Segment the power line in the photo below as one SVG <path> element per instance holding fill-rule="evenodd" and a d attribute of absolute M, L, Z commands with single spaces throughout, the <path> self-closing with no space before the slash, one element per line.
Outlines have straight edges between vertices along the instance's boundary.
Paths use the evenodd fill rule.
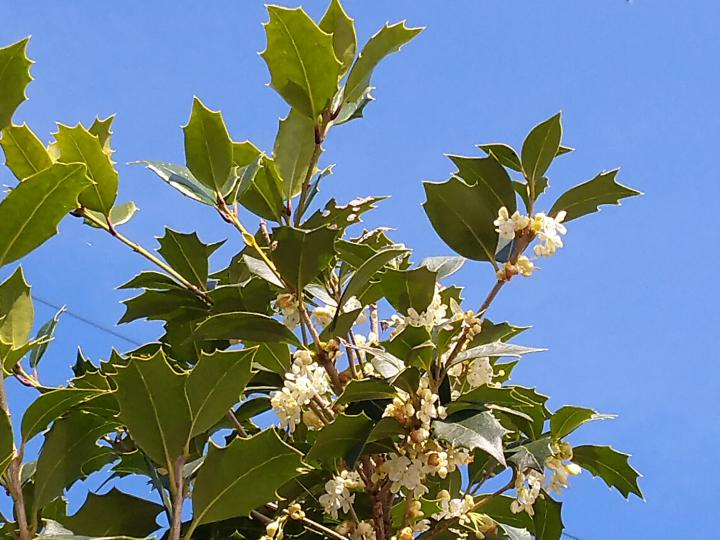
<path fill-rule="evenodd" d="M 114 330 L 92 320 L 82 316 L 66 308 L 64 314 L 98 330 L 123 340 L 135 346 L 141 346 L 142 344 L 133 339 L 126 336 Z M 61 310 L 62 307 L 37 296 L 33 294 L 33 299 L 38 302 L 57 311 Z"/>

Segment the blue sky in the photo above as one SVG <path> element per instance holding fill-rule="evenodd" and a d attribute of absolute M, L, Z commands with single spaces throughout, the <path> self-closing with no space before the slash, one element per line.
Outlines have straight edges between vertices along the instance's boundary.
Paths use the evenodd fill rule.
<path fill-rule="evenodd" d="M 566 494 L 566 531 L 581 539 L 715 537 L 714 486 L 714 450 L 719 442 L 717 405 L 720 371 L 708 342 L 720 323 L 711 209 L 720 194 L 716 162 L 720 117 L 717 23 L 720 4 L 710 0 L 594 0 L 458 0 L 442 2 L 427 0 L 346 0 L 363 42 L 387 21 L 405 20 L 428 30 L 379 69 L 374 79 L 376 102 L 367 107 L 365 119 L 331 131 L 323 164 L 338 163 L 323 193 L 345 201 L 359 195 L 381 194 L 393 196 L 366 220 L 368 226 L 395 226 L 395 238 L 415 248 L 417 257 L 450 253 L 432 230 L 420 206 L 423 200 L 422 179 L 444 180 L 453 170 L 444 153 L 471 154 L 478 143 L 502 141 L 518 146 L 531 126 L 562 109 L 566 144 L 578 148 L 550 170 L 553 195 L 604 170 L 621 166 L 620 180 L 647 194 L 569 225 L 565 248 L 531 279 L 513 282 L 494 305 L 491 318 L 534 327 L 518 340 L 523 344 L 548 347 L 550 352 L 528 358 L 516 372 L 515 382 L 535 385 L 552 396 L 551 405 L 577 404 L 620 415 L 617 420 L 587 427 L 572 442 L 602 442 L 632 453 L 648 502 L 626 501 L 585 473 Z M 124 232 L 149 247 L 166 224 L 182 231 L 197 230 L 205 241 L 219 241 L 234 234 L 209 211 L 184 199 L 140 167 L 123 165 L 139 158 L 183 162 L 181 125 L 188 119 L 193 94 L 223 113 L 235 139 L 249 138 L 268 151 L 286 104 L 265 85 L 270 78 L 257 52 L 264 48 L 264 6 L 259 0 L 199 2 L 0 1 L 0 43 L 9 43 L 31 33 L 34 81 L 15 121 L 26 121 L 47 141 L 56 121 L 70 124 L 116 113 L 114 144 L 121 180 L 121 200 L 135 199 L 141 210 Z M 59 235 L 23 263 L 36 294 L 110 327 L 119 319 L 126 292 L 113 289 L 148 265 L 111 239 L 67 219 Z M 78 345 L 95 360 L 127 344 L 66 317 L 44 362 L 44 381 L 59 384 L 67 378 Z M 478 304 L 494 278 L 489 265 L 469 264 L 457 275 L 471 304 Z M 158 326 L 135 322 L 118 330 L 138 342 L 158 336 Z M 213 260 L 217 269 L 240 245 L 234 237 Z M 324 11 L 325 1 L 307 0 L 302 4 L 317 17 Z M 31 396 L 14 386 L 11 393 L 21 409 Z M 46 320 L 53 311 L 38 304 L 38 320 Z M 13 184 L 8 171 L 2 170 L 0 184 Z"/>

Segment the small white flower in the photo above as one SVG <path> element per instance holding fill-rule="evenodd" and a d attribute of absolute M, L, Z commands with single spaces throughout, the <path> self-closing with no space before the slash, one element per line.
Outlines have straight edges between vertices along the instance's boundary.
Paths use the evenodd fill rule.
<path fill-rule="evenodd" d="M 481 357 L 475 359 L 469 364 L 466 378 L 467 382 L 473 389 L 485 385 L 489 385 L 492 381 L 494 373 L 493 368 L 488 357 Z"/>
<path fill-rule="evenodd" d="M 519 471 L 515 480 L 516 498 L 511 504 L 511 511 L 514 513 L 519 513 L 523 511 L 527 512 L 530 516 L 534 515 L 533 505 L 540 492 L 544 478 L 543 474 L 535 470 L 530 470 L 526 472 Z"/>

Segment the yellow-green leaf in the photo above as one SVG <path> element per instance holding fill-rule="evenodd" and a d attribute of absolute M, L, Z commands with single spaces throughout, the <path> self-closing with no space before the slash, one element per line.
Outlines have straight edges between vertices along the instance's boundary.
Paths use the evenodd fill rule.
<path fill-rule="evenodd" d="M 90 184 L 90 180 L 86 177 L 85 166 L 81 164 L 61 164 L 57 163 L 44 170 L 29 177 L 10 192 L 6 198 L 0 202 L 0 267 L 22 257 L 39 246 L 48 239 L 57 233 L 57 225 L 70 211 L 78 207 L 78 195 Z"/>
<path fill-rule="evenodd" d="M 52 164 L 52 160 L 45 146 L 26 124 L 18 125 L 11 125 L 3 129 L 1 143 L 5 156 L 5 164 L 20 182 L 30 176 L 47 168 Z"/>
<path fill-rule="evenodd" d="M 16 43 L 0 49 L 0 130 L 11 124 L 13 114 L 19 105 L 27 98 L 25 92 L 26 88 L 32 79 L 30 72 L 31 61 L 26 54 L 27 45 L 29 41 L 29 37 Z"/>
<path fill-rule="evenodd" d="M 4 409 L 0 408 L 0 476 L 3 475 L 14 456 L 15 449 L 13 439 L 13 432 L 11 423 L 9 417 Z"/>
<path fill-rule="evenodd" d="M 30 287 L 26 281 L 21 266 L 7 280 L 0 285 L 0 343 L 16 348 L 20 347 L 26 343 L 32 329 L 34 317 L 34 311 L 31 294 Z"/>
<path fill-rule="evenodd" d="M 183 127 L 186 158 L 187 166 L 197 180 L 217 193 L 224 193 L 225 187 L 233 165 L 233 148 L 232 141 L 220 112 L 208 109 L 199 98 L 195 97 L 193 103 L 192 112 L 188 123 Z"/>
<path fill-rule="evenodd" d="M 312 120 L 292 108 L 287 117 L 281 120 L 274 146 L 274 160 L 283 183 L 283 187 L 285 199 L 290 199 L 299 194 L 313 158 L 315 146 L 314 124 Z"/>
<path fill-rule="evenodd" d="M 319 25 L 321 29 L 328 33 L 332 34 L 334 51 L 337 58 L 342 63 L 341 74 L 344 74 L 350 67 L 355 57 L 357 46 L 357 38 L 353 19 L 349 17 L 339 0 L 332 0 L 321 20 Z"/>
<path fill-rule="evenodd" d="M 361 52 L 359 57 L 350 71 L 345 87 L 344 102 L 355 102 L 361 99 L 366 90 L 370 85 L 371 78 L 374 70 L 381 60 L 390 54 L 398 51 L 408 42 L 423 30 L 422 28 L 408 28 L 403 21 L 392 25 L 386 25 L 368 41 Z"/>
<path fill-rule="evenodd" d="M 268 6 L 269 22 L 265 24 L 267 39 L 267 48 L 261 55 L 267 63 L 271 76 L 271 86 L 295 109 L 314 120 L 326 109 L 337 92 L 341 65 L 334 52 L 332 35 L 324 31 L 300 8 L 291 9 L 274 5 Z"/>
<path fill-rule="evenodd" d="M 87 169 L 87 175 L 93 184 L 80 195 L 79 200 L 82 205 L 88 209 L 108 214 L 113 207 L 118 192 L 118 175 L 109 156 L 105 153 L 98 137 L 79 124 L 73 127 L 58 124 L 58 132 L 54 135 L 60 152 L 59 161 L 65 163 L 83 163 Z"/>

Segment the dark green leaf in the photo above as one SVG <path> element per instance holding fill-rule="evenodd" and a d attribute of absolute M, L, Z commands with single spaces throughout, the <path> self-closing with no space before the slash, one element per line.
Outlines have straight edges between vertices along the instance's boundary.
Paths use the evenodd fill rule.
<path fill-rule="evenodd" d="M 155 462 L 171 469 L 176 458 L 182 455 L 190 434 L 191 424 L 191 412 L 185 393 L 187 374 L 176 373 L 169 365 L 164 355 L 161 351 L 146 359 L 132 357 L 127 366 L 119 368 L 112 378 L 117 386 L 115 394 L 120 406 L 119 420 L 127 427 L 133 439 L 143 451 L 149 455 Z"/>
<path fill-rule="evenodd" d="M 630 455 L 618 451 L 608 446 L 585 445 L 573 448 L 573 461 L 593 474 L 601 478 L 609 487 L 617 489 L 625 498 L 629 498 L 630 493 L 634 494 L 644 500 L 643 495 L 638 485 L 637 481 L 640 475 L 629 463 Z"/>
<path fill-rule="evenodd" d="M 285 207 L 283 203 L 283 183 L 274 161 L 266 156 L 261 156 L 259 168 L 252 177 L 244 178 L 238 187 L 237 198 L 239 203 L 252 212 L 263 218 L 280 222 L 285 211 Z"/>
<path fill-rule="evenodd" d="M 52 160 L 45 146 L 25 123 L 19 126 L 11 125 L 2 130 L 2 138 L 0 142 L 5 155 L 5 164 L 20 182 L 30 176 L 51 166 Z"/>
<path fill-rule="evenodd" d="M 404 45 L 421 32 L 423 28 L 408 28 L 403 21 L 392 25 L 386 25 L 368 41 L 362 50 L 359 57 L 350 70 L 344 92 L 344 101 L 354 102 L 360 99 L 370 85 L 373 72 L 380 61 L 390 54 L 399 51 Z"/>
<path fill-rule="evenodd" d="M 160 290 L 177 289 L 179 286 L 174 280 L 165 274 L 153 271 L 143 271 L 124 284 L 119 286 L 118 289 L 151 289 Z"/>
<path fill-rule="evenodd" d="M 414 308 L 418 314 L 424 312 L 432 301 L 435 292 L 436 278 L 436 273 L 425 267 L 421 267 L 411 270 L 388 270 L 383 274 L 382 285 L 386 298 L 395 309 L 406 314 L 410 308 Z"/>
<path fill-rule="evenodd" d="M 256 342 L 280 342 L 294 344 L 299 344 L 297 337 L 284 325 L 275 319 L 268 316 L 255 313 L 243 312 L 231 312 L 211 316 L 201 323 L 196 331 L 199 338 L 210 339 L 244 340 Z"/>
<path fill-rule="evenodd" d="M 336 459 L 344 459 L 352 468 L 375 423 L 369 417 L 362 413 L 355 416 L 340 413 L 330 424 L 321 429 L 314 444 L 307 455 L 307 460 L 327 463 L 331 463 Z"/>
<path fill-rule="evenodd" d="M 30 404 L 23 416 L 21 430 L 23 442 L 27 442 L 43 430 L 51 423 L 79 405 L 101 394 L 103 390 L 89 389 L 60 388 L 43 394 Z"/>
<path fill-rule="evenodd" d="M 346 387 L 343 393 L 337 400 L 337 404 L 346 404 L 359 401 L 382 399 L 392 399 L 396 394 L 394 387 L 384 380 L 380 379 L 373 378 L 364 380 L 352 380 Z"/>
<path fill-rule="evenodd" d="M 508 461 L 515 465 L 516 470 L 522 471 L 529 468 L 535 469 L 540 472 L 544 471 L 546 458 L 552 456 L 552 451 L 550 447 L 551 440 L 548 436 L 512 449 L 509 453 Z"/>
<path fill-rule="evenodd" d="M 82 164 L 63 164 L 57 163 L 44 170 L 29 177 L 10 192 L 0 204 L 0 267 L 22 257 L 39 246 L 57 233 L 57 225 L 70 211 L 78 207 L 78 196 L 90 183 L 85 173 L 86 169 Z"/>
<path fill-rule="evenodd" d="M 444 421 L 435 420 L 432 425 L 435 436 L 448 442 L 455 447 L 461 447 L 470 450 L 478 448 L 488 453 L 501 464 L 505 465 L 502 442 L 502 437 L 507 432 L 490 412 L 483 412 L 469 416 L 465 414 L 452 415 Z"/>
<path fill-rule="evenodd" d="M 221 243 L 207 245 L 200 241 L 196 233 L 181 233 L 166 227 L 164 236 L 158 239 L 160 246 L 158 251 L 171 267 L 188 280 L 202 288 L 206 287 L 209 269 L 209 256 L 220 247 Z"/>
<path fill-rule="evenodd" d="M 302 473 L 301 453 L 283 442 L 274 429 L 268 429 L 252 437 L 245 439 L 236 439 L 222 450 L 211 443 L 207 457 L 197 476 L 192 495 L 194 521 L 199 524 L 215 522 L 238 516 L 246 516 L 254 509 L 277 498 L 276 490 L 288 481 Z"/>
<path fill-rule="evenodd" d="M 560 540 L 562 536 L 564 527 L 561 517 L 561 512 L 562 504 L 554 500 L 546 493 L 542 493 L 536 500 L 533 506 L 534 512 L 533 519 L 535 530 L 535 540 Z"/>
<path fill-rule="evenodd" d="M 309 168 L 312 164 L 315 148 L 315 138 L 314 123 L 310 118 L 292 108 L 287 117 L 281 120 L 274 146 L 273 157 L 284 186 L 283 191 L 285 199 L 291 199 L 300 193 Z"/>
<path fill-rule="evenodd" d="M 0 130 L 10 125 L 14 112 L 26 98 L 25 90 L 32 79 L 30 72 L 31 63 L 26 54 L 27 45 L 29 41 L 29 36 L 16 43 L 0 49 Z"/>
<path fill-rule="evenodd" d="M 232 142 L 220 112 L 210 110 L 196 97 L 193 102 L 192 112 L 187 125 L 183 127 L 186 159 L 188 168 L 197 180 L 215 193 L 224 194 L 233 164 L 233 151 Z"/>
<path fill-rule="evenodd" d="M 388 248 L 377 252 L 363 262 L 352 276 L 344 290 L 340 299 L 339 305 L 344 306 L 349 299 L 354 296 L 361 296 L 363 292 L 369 288 L 371 281 L 378 272 L 391 261 L 398 257 L 408 254 L 409 250 L 402 248 Z"/>
<path fill-rule="evenodd" d="M 572 188 L 563 194 L 554 204 L 549 214 L 555 217 L 559 211 L 566 211 L 565 222 L 599 211 L 599 205 L 611 204 L 620 205 L 619 201 L 624 198 L 640 195 L 640 192 L 622 185 L 616 182 L 616 177 L 618 173 L 618 169 L 598 174 L 595 178 Z"/>
<path fill-rule="evenodd" d="M 266 369 L 283 376 L 290 370 L 291 363 L 291 358 L 289 349 L 287 345 L 282 343 L 275 343 L 270 342 L 259 344 L 254 359 L 254 363 Z M 252 345 L 250 342 L 245 345 Z"/>
<path fill-rule="evenodd" d="M 353 19 L 348 16 L 339 0 L 332 0 L 321 20 L 319 25 L 322 30 L 332 35 L 334 52 L 336 57 L 342 63 L 340 75 L 344 74 L 350 67 L 355 57 L 357 42 L 355 27 Z"/>
<path fill-rule="evenodd" d="M 435 230 L 448 245 L 459 254 L 471 259 L 494 262 L 499 238 L 493 222 L 497 217 L 499 209 L 504 206 L 511 214 L 516 208 L 515 193 L 510 179 L 505 170 L 493 157 L 483 158 L 465 158 L 457 156 L 449 156 L 459 168 L 457 176 L 443 183 L 424 182 L 427 199 L 423 206 Z"/>
<path fill-rule="evenodd" d="M 97 445 L 97 439 L 111 430 L 111 424 L 102 417 L 82 411 L 75 411 L 70 415 L 55 422 L 46 437 L 38 459 L 35 477 L 34 505 L 38 510 L 63 493 L 64 488 L 68 487 L 83 476 L 82 466 L 99 453 L 108 450 Z"/>
<path fill-rule="evenodd" d="M 485 144 L 477 145 L 480 149 L 484 150 L 488 155 L 492 155 L 499 163 L 506 167 L 518 172 L 522 172 L 522 166 L 520 158 L 512 147 L 503 143 L 491 143 L 489 144 Z"/>
<path fill-rule="evenodd" d="M 325 226 L 335 229 L 343 230 L 352 225 L 361 221 L 360 216 L 366 212 L 376 208 L 376 203 L 386 199 L 386 197 L 365 197 L 352 200 L 347 205 L 338 205 L 335 199 L 330 199 L 323 209 L 317 211 L 303 224 L 303 228 L 308 229 L 313 229 Z"/>
<path fill-rule="evenodd" d="M 267 49 L 260 54 L 266 62 L 271 75 L 271 86 L 295 109 L 314 120 L 327 108 L 337 91 L 341 65 L 333 50 L 333 37 L 324 31 L 300 8 L 291 9 L 279 6 L 268 5 L 269 22 L 265 24 L 267 39 Z"/>
<path fill-rule="evenodd" d="M 585 423 L 596 420 L 614 419 L 615 415 L 599 414 L 591 409 L 573 406 L 563 406 L 552 415 L 551 422 L 551 432 L 556 439 L 561 439 L 568 435 Z"/>
<path fill-rule="evenodd" d="M 76 534 L 97 537 L 103 537 L 117 535 L 127 535 L 139 537 L 146 537 L 159 528 L 155 520 L 157 515 L 163 510 L 162 506 L 147 500 L 130 495 L 113 488 L 108 493 L 101 495 L 90 493 L 84 504 L 77 513 L 64 519 L 63 524 Z"/>
<path fill-rule="evenodd" d="M 521 153 L 521 159 L 523 171 L 530 187 L 530 193 L 538 194 L 535 188 L 537 180 L 543 177 L 558 152 L 562 136 L 561 114 L 559 113 L 534 127 L 524 141 Z"/>
<path fill-rule="evenodd" d="M 67 164 L 81 163 L 86 166 L 86 175 L 93 184 L 79 195 L 79 203 L 86 208 L 108 215 L 116 200 L 118 189 L 118 175 L 109 156 L 105 153 L 98 137 L 92 134 L 80 124 L 73 127 L 58 124 L 58 131 L 54 134 L 60 152 L 59 161 Z"/>
<path fill-rule="evenodd" d="M 320 228 L 310 231 L 286 227 L 278 227 L 273 230 L 273 241 L 278 243 L 272 254 L 272 259 L 284 280 L 297 291 L 301 291 L 305 286 L 315 280 L 322 271 L 328 268 L 335 255 L 334 244 L 338 232 L 327 228 Z"/>
<path fill-rule="evenodd" d="M 239 400 L 240 396 L 251 376 L 252 361 L 257 349 L 250 349 L 227 351 L 216 351 L 210 354 L 203 354 L 198 362 L 189 374 L 186 385 L 186 391 L 191 413 L 192 422 L 190 438 L 206 431 L 218 422 Z"/>
<path fill-rule="evenodd" d="M 127 309 L 118 323 L 126 323 L 143 318 L 150 320 L 180 321 L 202 317 L 206 312 L 206 306 L 196 295 L 185 289 L 175 290 L 147 290 L 135 297 L 123 301 Z"/>

